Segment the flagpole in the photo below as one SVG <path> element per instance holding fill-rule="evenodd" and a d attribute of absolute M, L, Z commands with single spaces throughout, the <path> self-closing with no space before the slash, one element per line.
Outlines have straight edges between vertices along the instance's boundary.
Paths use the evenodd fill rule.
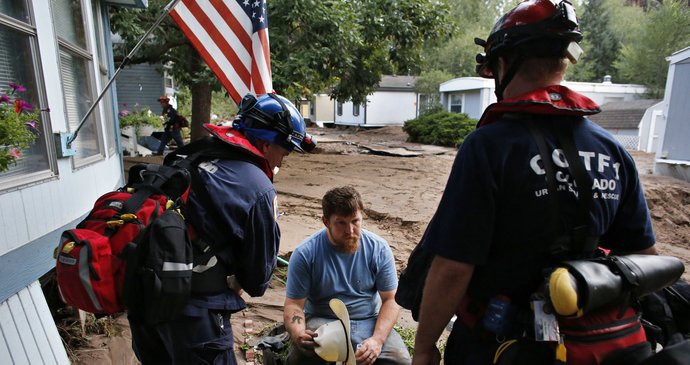
<path fill-rule="evenodd" d="M 123 60 L 118 68 L 103 89 L 99 94 L 97 98 L 82 118 L 78 126 L 74 132 L 71 138 L 67 139 L 67 143 L 68 148 L 76 138 L 79 131 L 83 126 L 90 115 L 103 97 L 106 92 L 115 80 L 124 67 L 130 62 L 132 57 L 158 25 L 163 21 L 170 11 L 180 0 L 172 0 L 163 8 L 164 12 L 160 15 L 154 23 L 146 32 Z"/>

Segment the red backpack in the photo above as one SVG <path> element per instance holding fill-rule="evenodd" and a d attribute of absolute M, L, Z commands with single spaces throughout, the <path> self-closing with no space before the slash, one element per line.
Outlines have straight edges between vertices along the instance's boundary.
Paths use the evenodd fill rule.
<path fill-rule="evenodd" d="M 64 231 L 55 253 L 57 278 L 60 295 L 67 304 L 92 313 L 103 314 L 113 314 L 124 311 L 128 306 L 129 279 L 144 272 L 150 273 L 142 278 L 156 284 L 148 285 L 151 297 L 169 311 L 168 316 L 173 316 L 186 304 L 191 286 L 192 262 L 192 251 L 181 209 L 187 197 L 191 179 L 188 171 L 180 168 L 150 164 L 134 166 L 129 170 L 129 183 L 119 190 L 107 193 L 99 198 L 86 218 L 73 229 Z"/>

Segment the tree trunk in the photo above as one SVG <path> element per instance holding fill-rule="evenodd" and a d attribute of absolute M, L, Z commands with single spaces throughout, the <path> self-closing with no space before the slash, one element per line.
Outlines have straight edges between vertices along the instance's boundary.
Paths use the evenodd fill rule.
<path fill-rule="evenodd" d="M 190 87 L 192 98 L 192 122 L 190 123 L 191 133 L 191 140 L 194 141 L 205 137 L 209 135 L 207 131 L 203 128 L 203 124 L 210 123 L 211 97 L 211 88 L 209 83 L 204 81 L 194 82 Z"/>
<path fill-rule="evenodd" d="M 192 118 L 190 125 L 191 141 L 202 139 L 210 134 L 203 128 L 203 125 L 210 122 L 211 100 L 212 91 L 210 83 L 202 78 L 196 78 L 190 87 L 192 104 L 191 108 Z M 203 68 L 203 61 L 198 53 L 195 51 L 190 53 L 193 75 Z"/>

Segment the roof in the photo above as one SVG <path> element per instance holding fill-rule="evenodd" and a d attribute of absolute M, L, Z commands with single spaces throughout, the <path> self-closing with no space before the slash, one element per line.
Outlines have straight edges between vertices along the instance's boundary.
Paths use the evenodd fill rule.
<path fill-rule="evenodd" d="M 405 91 L 413 91 L 417 76 L 404 76 L 388 75 L 384 75 L 381 79 L 378 90 Z"/>
<path fill-rule="evenodd" d="M 661 101 L 661 100 L 642 99 L 640 100 L 613 102 L 607 103 L 601 106 L 602 112 L 587 117 L 604 128 L 609 129 L 637 129 L 647 109 Z"/>

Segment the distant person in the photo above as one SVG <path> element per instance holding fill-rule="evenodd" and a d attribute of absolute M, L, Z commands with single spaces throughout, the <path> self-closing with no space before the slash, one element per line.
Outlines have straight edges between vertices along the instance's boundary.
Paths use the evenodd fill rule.
<path fill-rule="evenodd" d="M 414 350 L 413 365 L 438 365 L 442 358 L 435 344 L 454 314 L 459 313 L 445 347 L 444 363 L 450 365 L 525 364 L 555 364 L 559 336 L 537 342 L 537 337 L 544 327 L 535 326 L 539 291 L 548 272 L 564 258 L 582 258 L 595 253 L 597 244 L 617 254 L 634 253 L 655 254 L 655 237 L 635 162 L 622 145 L 609 133 L 585 117 L 601 110 L 592 100 L 561 85 L 569 62 L 577 62 L 582 37 L 572 4 L 563 0 L 529 0 L 521 3 L 498 20 L 486 41 L 475 39 L 485 52 L 477 56 L 479 76 L 494 79 L 498 102 L 489 106 L 479 121 L 478 128 L 464 140 L 457 155 L 437 210 L 426 230 L 420 245 L 435 255 L 425 283 Z M 591 325 L 598 318 L 598 329 L 607 331 L 609 342 L 602 346 L 603 337 L 587 339 L 578 354 L 587 356 L 587 360 L 572 360 L 577 351 L 567 351 L 567 365 L 594 365 L 613 350 L 646 345 L 644 332 L 634 309 L 613 307 L 572 320 Z M 582 175 L 588 184 L 575 184 L 574 161 L 567 161 L 563 154 L 568 138 L 556 138 L 563 135 L 570 138 L 585 170 Z M 545 155 L 552 157 L 556 188 L 548 189 L 546 169 L 536 136 L 543 135 Z M 512 352 L 529 357 L 509 360 L 503 355 Z M 561 214 L 554 216 L 550 204 L 555 201 Z M 593 247 L 591 252 L 578 250 L 577 243 L 586 243 L 583 247 Z M 592 202 L 580 215 L 582 201 Z M 620 325 L 622 318 L 631 323 L 629 327 Z M 516 352 L 531 345 L 530 351 Z M 576 225 L 580 216 L 586 221 Z"/>
<path fill-rule="evenodd" d="M 179 121 L 177 110 L 169 103 L 169 97 L 165 96 L 158 97 L 162 110 L 161 116 L 164 118 L 164 131 L 158 149 L 154 154 L 157 155 L 162 155 L 168 143 L 172 138 L 176 143 L 178 149 L 184 146 L 184 141 L 181 132 L 181 124 Z"/>
<path fill-rule="evenodd" d="M 198 178 L 194 180 L 184 214 L 193 229 L 192 242 L 203 254 L 194 257 L 191 297 L 181 316 L 168 322 L 148 324 L 146 319 L 130 312 L 129 319 L 132 332 L 132 345 L 137 358 L 144 364 L 222 364 L 231 365 L 236 364 L 233 348 L 234 340 L 230 318 L 231 314 L 243 310 L 247 305 L 240 295 L 243 291 L 253 297 L 262 296 L 267 288 L 276 265 L 280 239 L 280 229 L 277 222 L 277 197 L 273 179 L 285 157 L 294 151 L 312 151 L 314 144 L 307 134 L 303 118 L 293 104 L 282 96 L 266 94 L 257 97 L 248 93 L 239 105 L 239 113 L 232 126 L 214 126 L 207 123 L 204 127 L 213 135 L 194 142 L 167 155 L 165 163 L 170 164 L 182 156 L 198 153 L 204 158 L 197 166 Z"/>
<path fill-rule="evenodd" d="M 400 309 L 394 298 L 397 287 L 397 275 L 392 251 L 386 241 L 372 232 L 362 229 L 363 203 L 360 195 L 353 187 L 337 187 L 327 192 L 322 199 L 322 221 L 325 227 L 308 238 L 297 247 L 290 258 L 284 309 L 284 324 L 291 337 L 292 345 L 286 361 L 287 365 L 327 364 L 315 354 L 314 332 L 320 325 L 336 320 L 328 302 L 335 297 L 346 304 L 350 317 L 352 346 L 356 348 L 355 356 L 358 364 L 409 364 L 411 360 L 407 349 L 400 336 L 393 328 L 397 320 Z"/>

